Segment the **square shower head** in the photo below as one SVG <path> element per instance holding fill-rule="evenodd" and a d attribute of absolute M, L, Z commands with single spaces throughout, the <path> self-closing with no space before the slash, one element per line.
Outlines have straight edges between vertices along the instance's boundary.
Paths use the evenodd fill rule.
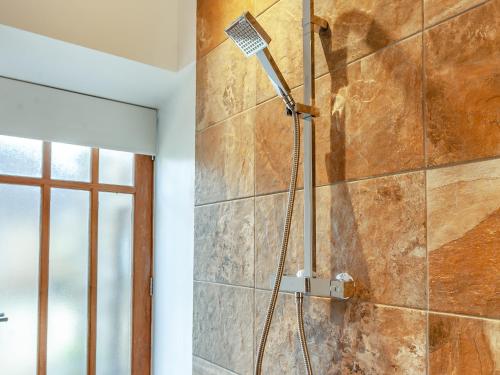
<path fill-rule="evenodd" d="M 249 57 L 266 48 L 267 48 L 271 40 L 270 38 L 257 21 L 249 12 L 246 12 L 233 22 L 225 31 L 227 35 L 231 38 L 247 57 Z"/>

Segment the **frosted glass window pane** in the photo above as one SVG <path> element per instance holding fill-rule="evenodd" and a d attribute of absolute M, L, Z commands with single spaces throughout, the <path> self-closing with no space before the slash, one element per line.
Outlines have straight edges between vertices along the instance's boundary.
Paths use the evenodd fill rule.
<path fill-rule="evenodd" d="M 132 243 L 133 197 L 127 194 L 99 193 L 98 261 L 97 317 L 96 368 L 96 375 L 123 375 L 130 374 L 131 330 Z"/>
<path fill-rule="evenodd" d="M 52 143 L 52 166 L 51 175 L 53 179 L 79 181 L 90 182 L 91 151 L 90 147 L 78 146 L 60 143 Z"/>
<path fill-rule="evenodd" d="M 42 164 L 43 142 L 41 141 L 15 137 L 5 136 L 0 136 L 0 174 L 20 176 L 41 177 Z"/>
<path fill-rule="evenodd" d="M 99 150 L 99 179 L 101 183 L 123 185 L 127 185 L 132 186 L 134 183 L 134 154 L 132 153 L 102 149 Z"/>
<path fill-rule="evenodd" d="M 87 371 L 87 313 L 89 238 L 89 207 L 90 197 L 88 191 L 60 189 L 52 189 L 51 194 L 50 250 L 49 265 L 49 283 L 47 369 L 47 375 L 71 374 L 76 375 L 85 375 Z"/>
<path fill-rule="evenodd" d="M 40 233 L 40 188 L 36 187 L 0 184 L 0 312 L 4 312 L 10 321 L 0 324 L 0 374 L 32 375 L 36 373 L 38 308 L 39 243 Z"/>

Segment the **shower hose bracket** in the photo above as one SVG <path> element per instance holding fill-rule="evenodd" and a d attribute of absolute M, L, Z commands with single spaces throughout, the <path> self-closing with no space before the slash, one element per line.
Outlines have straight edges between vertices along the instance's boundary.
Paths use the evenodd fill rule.
<path fill-rule="evenodd" d="M 334 280 L 322 279 L 314 277 L 300 277 L 288 275 L 283 276 L 281 283 L 280 291 L 294 293 L 299 292 L 309 296 L 324 297 L 342 300 L 346 300 L 350 298 L 354 295 L 355 288 L 355 284 L 351 277 L 346 274 L 341 274 Z M 271 280 L 271 285 L 274 285 L 274 277 Z"/>
<path fill-rule="evenodd" d="M 325 19 L 315 15 L 312 15 L 310 23 L 312 24 L 316 33 L 319 33 L 320 31 L 327 30 L 329 26 L 328 21 Z"/>
<path fill-rule="evenodd" d="M 314 106 L 311 106 L 300 103 L 295 103 L 294 107 L 295 111 L 301 118 L 305 119 L 313 117 L 318 117 L 320 116 L 320 112 L 318 108 Z M 288 110 L 287 111 L 287 115 L 291 116 L 292 112 Z"/>

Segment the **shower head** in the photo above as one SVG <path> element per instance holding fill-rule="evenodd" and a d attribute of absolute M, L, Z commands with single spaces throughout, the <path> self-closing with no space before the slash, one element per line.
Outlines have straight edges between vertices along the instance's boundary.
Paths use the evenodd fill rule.
<path fill-rule="evenodd" d="M 290 89 L 268 49 L 271 39 L 253 16 L 248 12 L 246 12 L 233 22 L 225 31 L 229 38 L 232 39 L 245 55 L 247 57 L 256 55 L 261 63 L 276 91 L 284 100 L 286 105 L 289 110 L 294 110 L 295 103 L 290 93 Z"/>
<path fill-rule="evenodd" d="M 244 53 L 247 58 L 268 47 L 271 39 L 259 24 L 255 18 L 248 12 L 246 12 L 233 22 L 225 31 L 226 33 Z"/>

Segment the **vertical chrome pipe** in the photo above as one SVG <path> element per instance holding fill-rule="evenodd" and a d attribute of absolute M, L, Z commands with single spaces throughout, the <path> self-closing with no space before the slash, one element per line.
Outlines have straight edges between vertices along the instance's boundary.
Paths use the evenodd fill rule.
<path fill-rule="evenodd" d="M 303 277 L 314 277 L 315 265 L 315 219 L 313 182 L 313 118 L 311 116 L 304 119 L 303 123 L 304 165 L 304 237 L 304 266 Z M 314 13 L 314 0 L 303 0 L 303 42 L 304 96 L 304 104 L 312 106 L 315 104 L 314 75 L 314 66 L 313 62 L 314 54 L 314 33 L 312 21 Z"/>

